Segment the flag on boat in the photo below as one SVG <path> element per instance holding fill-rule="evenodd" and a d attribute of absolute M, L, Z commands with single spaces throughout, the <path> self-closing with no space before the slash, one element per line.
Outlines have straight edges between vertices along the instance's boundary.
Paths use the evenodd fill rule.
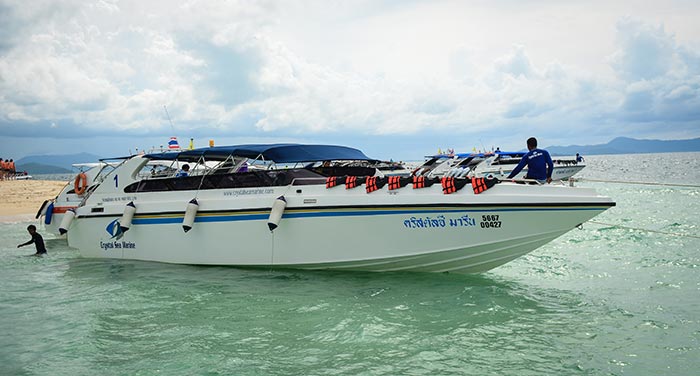
<path fill-rule="evenodd" d="M 168 143 L 168 148 L 171 149 L 178 149 L 180 148 L 176 137 L 170 137 L 170 139 Z"/>

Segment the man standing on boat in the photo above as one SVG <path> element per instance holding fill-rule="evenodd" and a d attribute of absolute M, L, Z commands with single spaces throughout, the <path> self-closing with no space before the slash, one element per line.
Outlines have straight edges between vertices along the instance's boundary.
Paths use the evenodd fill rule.
<path fill-rule="evenodd" d="M 553 170 L 553 163 L 549 153 L 545 150 L 537 148 L 537 142 L 536 138 L 532 137 L 527 140 L 527 146 L 529 151 L 521 160 L 514 170 L 509 174 L 508 179 L 512 179 L 514 177 L 527 165 L 528 169 L 525 179 L 530 179 L 537 180 L 540 184 L 544 184 L 544 182 L 550 183 Z"/>

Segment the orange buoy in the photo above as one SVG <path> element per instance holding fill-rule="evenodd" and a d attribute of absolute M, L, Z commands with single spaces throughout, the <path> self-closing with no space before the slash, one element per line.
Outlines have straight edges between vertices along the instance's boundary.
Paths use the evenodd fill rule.
<path fill-rule="evenodd" d="M 84 194 L 87 189 L 87 177 L 85 173 L 84 172 L 80 172 L 76 177 L 74 181 L 74 188 L 75 194 L 80 195 Z"/>

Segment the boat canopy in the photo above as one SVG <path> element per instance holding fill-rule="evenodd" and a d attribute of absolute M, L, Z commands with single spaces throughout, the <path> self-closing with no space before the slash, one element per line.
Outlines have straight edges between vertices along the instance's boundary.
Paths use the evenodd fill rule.
<path fill-rule="evenodd" d="M 461 159 L 471 157 L 477 157 L 484 158 L 493 156 L 498 155 L 519 155 L 521 156 L 525 153 L 513 152 L 503 152 L 499 151 L 497 152 L 475 153 L 463 153 L 445 154 L 441 154 L 431 155 L 425 156 L 425 158 L 446 159 Z"/>
<path fill-rule="evenodd" d="M 169 152 L 146 154 L 144 158 L 164 160 L 196 161 L 203 157 L 210 160 L 224 160 L 231 156 L 245 157 L 251 159 L 260 159 L 277 163 L 292 163 L 333 160 L 360 160 L 375 161 L 364 154 L 360 150 L 344 146 L 328 145 L 282 144 L 251 144 L 247 145 L 223 146 L 202 148 L 177 152 Z"/>
<path fill-rule="evenodd" d="M 502 157 L 515 157 L 520 158 L 527 154 L 527 151 L 519 152 L 499 152 L 501 151 L 495 153 Z"/>

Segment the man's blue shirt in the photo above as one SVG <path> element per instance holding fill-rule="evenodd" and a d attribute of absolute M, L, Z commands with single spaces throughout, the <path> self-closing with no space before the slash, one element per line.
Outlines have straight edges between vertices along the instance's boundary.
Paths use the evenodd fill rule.
<path fill-rule="evenodd" d="M 508 179 L 512 178 L 518 174 L 527 164 L 528 170 L 526 177 L 527 179 L 545 180 L 551 177 L 553 169 L 553 163 L 549 154 L 546 150 L 538 149 L 533 149 L 524 156 L 514 170 L 509 174 Z"/>

